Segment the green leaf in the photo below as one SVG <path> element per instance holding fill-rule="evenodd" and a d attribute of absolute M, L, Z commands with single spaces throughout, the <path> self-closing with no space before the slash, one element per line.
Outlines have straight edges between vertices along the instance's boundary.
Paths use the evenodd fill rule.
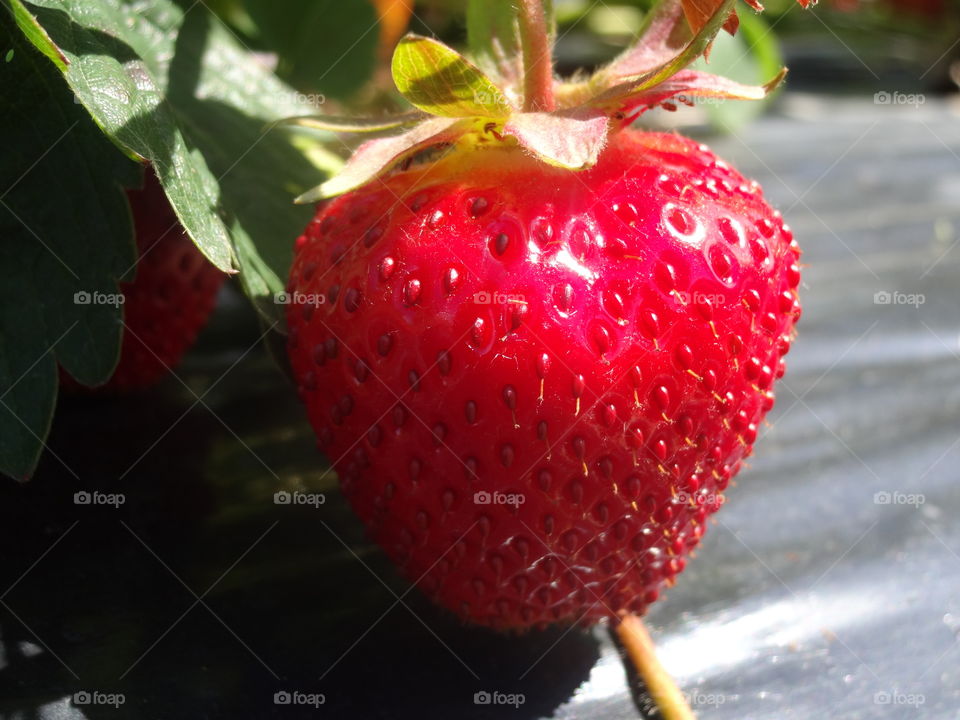
<path fill-rule="evenodd" d="M 506 118 L 512 109 L 510 101 L 490 78 L 456 51 L 436 40 L 410 34 L 401 40 L 394 53 L 392 63 L 393 79 L 399 91 L 411 104 L 433 115 L 445 117 L 477 117 Z"/>
<path fill-rule="evenodd" d="M 346 97 L 355 93 L 368 80 L 375 68 L 378 37 L 378 22 L 373 4 L 367 0 L 245 0 L 243 5 L 258 33 L 254 40 L 279 56 L 277 73 L 295 87 L 307 92 L 320 92 L 335 97 Z"/>
<path fill-rule="evenodd" d="M 15 3 L 11 8 L 16 23 L 34 46 L 55 63 L 60 71 L 65 71 L 68 63 L 67 59 L 54 44 L 44 29 L 28 11 L 20 3 Z M 7 61 L 13 57 L 8 54 Z"/>
<path fill-rule="evenodd" d="M 146 3 L 140 13 L 120 2 L 81 2 L 77 0 L 38 0 L 28 6 L 20 0 L 12 0 L 13 7 L 29 8 L 69 63 L 65 75 L 73 90 L 108 135 L 129 154 L 151 160 L 180 221 L 206 257 L 222 270 L 230 270 L 233 264 L 230 239 L 225 225 L 217 214 L 216 181 L 201 158 L 193 152 L 173 110 L 165 100 L 167 76 L 140 51 L 156 52 L 157 47 L 149 47 L 150 38 L 146 33 L 163 19 L 161 3 Z M 159 44 L 175 39 L 159 35 Z"/>
<path fill-rule="evenodd" d="M 275 125 L 283 125 L 303 127 L 332 132 L 355 133 L 374 133 L 394 129 L 419 122 L 429 116 L 417 111 L 401 115 L 389 116 L 378 118 L 357 118 L 338 116 L 316 115 L 285 118 L 276 122 Z"/>
<path fill-rule="evenodd" d="M 4 139 L 3 161 L 0 165 L 0 471 L 22 480 L 33 473 L 48 431 L 56 399 L 58 362 L 82 383 L 95 384 L 107 381 L 119 358 L 121 331 L 121 305 L 95 301 L 118 294 L 117 278 L 131 275 L 137 258 L 129 208 L 122 188 L 140 185 L 142 170 L 114 147 L 75 100 L 55 65 L 31 46 L 5 7 L 0 8 L 0 46 L 16 49 L 10 61 L 0 65 L 0 132 Z M 83 305 L 84 296 L 95 300 Z"/>
<path fill-rule="evenodd" d="M 28 6 L 69 62 L 65 77 L 79 99 L 110 138 L 129 153 L 150 159 L 179 218 L 198 246 L 219 268 L 239 267 L 244 288 L 268 323 L 283 322 L 283 308 L 273 303 L 274 294 L 281 291 L 291 262 L 293 242 L 311 217 L 311 209 L 292 205 L 291 199 L 326 176 L 317 153 L 303 151 L 304 138 L 268 126 L 277 119 L 310 112 L 307 99 L 277 79 L 219 20 L 198 3 L 186 12 L 170 0 L 36 0 Z"/>

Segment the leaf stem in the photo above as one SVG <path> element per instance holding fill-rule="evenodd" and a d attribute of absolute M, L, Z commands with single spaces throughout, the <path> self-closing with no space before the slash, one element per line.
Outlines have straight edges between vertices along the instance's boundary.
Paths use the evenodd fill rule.
<path fill-rule="evenodd" d="M 518 16 L 524 68 L 524 112 L 549 112 L 555 110 L 555 101 L 553 93 L 553 65 L 543 0 L 518 0 Z"/>
<path fill-rule="evenodd" d="M 644 683 L 649 694 L 664 720 L 697 720 L 678 687 L 657 659 L 653 642 L 641 618 L 632 614 L 624 614 L 616 628 L 616 632 L 630 659 Z"/>

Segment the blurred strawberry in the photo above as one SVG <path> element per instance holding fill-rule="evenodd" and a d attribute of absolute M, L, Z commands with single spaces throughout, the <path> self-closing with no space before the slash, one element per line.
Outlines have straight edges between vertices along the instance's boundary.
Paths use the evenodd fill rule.
<path fill-rule="evenodd" d="M 183 229 L 160 184 L 152 170 L 147 170 L 143 189 L 126 191 L 133 219 L 139 257 L 134 281 L 119 284 L 124 297 L 123 310 L 124 329 L 119 363 L 112 377 L 98 391 L 124 391 L 146 387 L 160 380 L 179 362 L 183 354 L 191 347 L 213 308 L 224 275 L 204 257 Z M 61 382 L 68 391 L 86 389 L 61 369 Z"/>

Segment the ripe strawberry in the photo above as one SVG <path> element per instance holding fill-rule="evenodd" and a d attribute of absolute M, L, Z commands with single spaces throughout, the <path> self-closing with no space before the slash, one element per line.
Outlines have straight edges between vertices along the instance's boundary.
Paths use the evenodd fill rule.
<path fill-rule="evenodd" d="M 97 390 L 124 391 L 146 387 L 158 381 L 177 364 L 184 353 L 193 344 L 214 306 L 224 275 L 203 256 L 182 228 L 154 173 L 147 170 L 143 189 L 126 191 L 132 214 L 139 257 L 134 281 L 119 284 L 124 297 L 123 312 L 125 326 L 122 339 L 120 361 L 111 379 Z M 83 387 L 62 371 L 61 378 L 66 388 L 75 390 Z"/>
<path fill-rule="evenodd" d="M 423 591 L 466 620 L 504 629 L 557 622 L 590 622 L 626 611 L 642 614 L 683 567 L 757 436 L 758 423 L 773 404 L 773 380 L 782 374 L 798 314 L 799 249 L 783 220 L 763 199 L 761 190 L 697 143 L 673 134 L 642 133 L 625 127 L 637 106 L 666 102 L 673 83 L 689 92 L 720 81 L 682 75 L 603 105 L 600 149 L 578 173 L 543 162 L 596 139 L 591 130 L 569 123 L 559 129 L 575 134 L 550 145 L 558 127 L 538 113 L 446 128 L 410 131 L 409 155 L 396 152 L 396 137 L 361 145 L 354 159 L 386 150 L 392 170 L 321 206 L 297 243 L 288 288 L 289 355 L 298 388 L 322 447 L 340 475 L 342 489 L 373 537 Z M 717 28 L 730 11 L 726 4 L 712 21 Z M 674 11 L 670 27 L 684 20 Z"/>

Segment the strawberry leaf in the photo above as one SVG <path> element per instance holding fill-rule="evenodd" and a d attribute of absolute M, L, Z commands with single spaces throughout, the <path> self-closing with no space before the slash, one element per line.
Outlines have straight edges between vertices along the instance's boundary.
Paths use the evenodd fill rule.
<path fill-rule="evenodd" d="M 519 113 L 512 116 L 504 125 L 504 134 L 514 136 L 520 145 L 549 164 L 554 166 L 577 170 L 587 168 L 595 164 L 606 142 L 609 120 L 605 113 L 580 111 L 575 113 L 565 112 L 551 113 Z"/>
<path fill-rule="evenodd" d="M 411 34 L 401 40 L 393 54 L 392 73 L 397 89 L 412 105 L 432 115 L 457 118 L 470 117 L 504 118 L 510 114 L 511 106 L 505 95 L 489 77 L 459 53 L 436 40 Z"/>
<path fill-rule="evenodd" d="M 420 111 L 405 114 L 378 118 L 359 118 L 323 115 L 301 116 L 296 116 L 279 120 L 273 124 L 277 125 L 296 126 L 331 132 L 356 133 L 371 133 L 380 132 L 418 123 L 428 116 Z"/>
<path fill-rule="evenodd" d="M 787 70 L 783 67 L 777 75 L 762 86 L 745 85 L 723 77 L 694 70 L 682 70 L 665 81 L 658 84 L 649 90 L 631 95 L 627 103 L 623 105 L 623 111 L 629 113 L 633 108 L 641 105 L 654 106 L 677 96 L 690 97 L 708 97 L 741 100 L 761 100 L 778 87 L 786 76 Z"/>
<path fill-rule="evenodd" d="M 48 51 L 41 55 L 17 28 L 10 13 L 0 10 L 0 47 L 14 50 L 11 60 L 0 65 L 0 132 L 4 139 L 3 161 L 0 165 L 0 439 L 0 472 L 25 480 L 33 473 L 49 428 L 57 393 L 57 363 L 86 384 L 106 382 L 118 361 L 121 335 L 121 305 L 94 301 L 117 295 L 119 277 L 130 276 L 137 259 L 130 213 L 123 189 L 141 184 L 141 168 L 112 146 L 65 85 Z"/>
<path fill-rule="evenodd" d="M 636 96 L 668 80 L 686 67 L 703 54 L 718 32 L 735 3 L 735 0 L 723 0 L 707 23 L 690 40 L 681 51 L 665 62 L 649 70 L 633 76 L 619 77 L 608 71 L 602 71 L 599 80 L 607 85 L 607 89 L 596 96 L 588 104 L 593 107 L 634 106 L 638 103 L 632 101 L 632 96 Z M 667 33 L 661 37 L 674 38 L 673 33 Z"/>
<path fill-rule="evenodd" d="M 202 160 L 191 156 L 188 144 L 163 96 L 165 80 L 134 51 L 135 34 L 153 21 L 149 9 L 139 17 L 129 8 L 111 3 L 82 3 L 77 0 L 39 0 L 28 5 L 20 0 L 11 0 L 24 14 L 29 8 L 68 61 L 64 74 L 81 103 L 88 108 L 110 137 L 132 157 L 150 159 L 179 218 L 202 252 L 219 268 L 230 271 L 233 261 L 229 235 L 223 223 L 213 212 L 216 205 L 216 184 Z M 73 19 L 83 14 L 87 28 L 74 26 Z M 137 122 L 144 117 L 151 118 L 148 122 Z"/>
<path fill-rule="evenodd" d="M 223 270 L 238 266 L 242 285 L 268 323 L 283 322 L 283 308 L 273 303 L 274 294 L 281 291 L 291 261 L 292 241 L 311 218 L 309 209 L 295 206 L 289 200 L 325 175 L 320 154 L 304 150 L 305 137 L 264 126 L 278 119 L 304 113 L 305 106 L 296 92 L 279 80 L 200 3 L 187 12 L 172 0 L 8 0 L 31 13 L 69 63 L 63 77 L 105 134 L 129 155 L 150 160 L 184 228 L 208 258 Z"/>
<path fill-rule="evenodd" d="M 424 121 L 412 129 L 402 134 L 368 141 L 360 145 L 354 152 L 340 173 L 329 180 L 303 194 L 296 199 L 296 203 L 311 203 L 350 191 L 393 169 L 418 153 L 432 147 L 452 143 L 462 135 L 466 126 L 473 126 L 473 121 L 454 118 L 437 117 Z"/>
<path fill-rule="evenodd" d="M 19 3 L 15 3 L 10 7 L 14 19 L 21 30 L 35 47 L 52 61 L 60 71 L 66 71 L 68 60 L 50 38 L 44 29 L 28 11 Z"/>

